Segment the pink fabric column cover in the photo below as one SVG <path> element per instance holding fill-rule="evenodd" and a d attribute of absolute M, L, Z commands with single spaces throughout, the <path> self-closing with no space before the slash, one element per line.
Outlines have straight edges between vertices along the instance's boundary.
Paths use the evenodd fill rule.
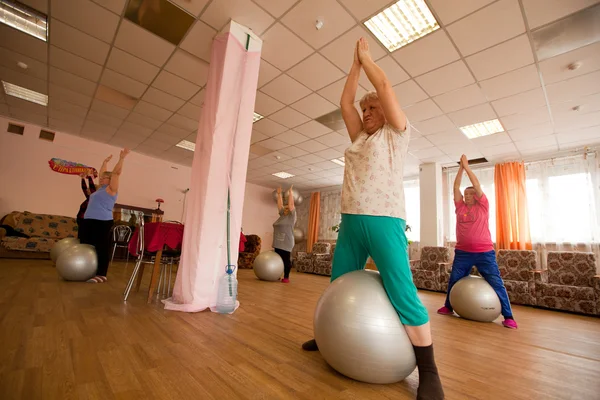
<path fill-rule="evenodd" d="M 188 312 L 198 312 L 216 306 L 218 283 L 225 272 L 227 263 L 227 194 L 230 178 L 231 208 L 231 263 L 237 265 L 239 233 L 241 226 L 247 168 L 260 60 L 260 51 L 246 51 L 246 43 L 242 43 L 230 32 L 218 35 L 213 42 L 208 80 L 195 148 L 190 189 L 186 210 L 185 225 L 181 261 L 175 283 L 173 297 L 164 301 L 166 309 Z"/>

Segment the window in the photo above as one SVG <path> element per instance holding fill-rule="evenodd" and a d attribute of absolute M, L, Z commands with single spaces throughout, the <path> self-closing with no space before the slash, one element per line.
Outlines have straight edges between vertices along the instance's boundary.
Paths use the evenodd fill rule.
<path fill-rule="evenodd" d="M 419 180 L 404 181 L 405 204 L 406 214 L 406 223 L 410 226 L 411 230 L 406 232 L 407 239 L 411 241 L 420 241 L 420 193 Z"/>

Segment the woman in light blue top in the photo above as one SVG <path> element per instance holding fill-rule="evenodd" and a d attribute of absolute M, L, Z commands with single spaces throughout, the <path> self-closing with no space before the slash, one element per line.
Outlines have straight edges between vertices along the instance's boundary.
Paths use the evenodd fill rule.
<path fill-rule="evenodd" d="M 112 155 L 105 159 L 100 169 L 99 188 L 90 196 L 88 206 L 84 216 L 84 228 L 81 237 L 81 243 L 93 245 L 95 247 L 98 259 L 98 269 L 95 277 L 87 281 L 90 283 L 102 283 L 107 281 L 106 277 L 110 258 L 110 233 L 113 226 L 113 208 L 117 199 L 120 177 L 122 171 L 125 158 L 130 153 L 130 149 L 123 149 L 120 154 L 120 158 L 112 172 L 107 171 L 107 164 L 111 160 Z"/>

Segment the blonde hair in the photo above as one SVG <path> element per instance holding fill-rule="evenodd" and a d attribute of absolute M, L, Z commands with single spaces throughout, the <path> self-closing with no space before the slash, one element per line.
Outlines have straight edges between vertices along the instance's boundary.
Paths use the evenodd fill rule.
<path fill-rule="evenodd" d="M 112 171 L 107 171 L 103 172 L 101 179 L 104 178 L 108 178 L 110 179 L 112 175 Z"/>
<path fill-rule="evenodd" d="M 359 103 L 360 107 L 362 108 L 365 103 L 369 101 L 376 100 L 380 100 L 378 99 L 378 95 L 377 93 L 372 91 L 373 92 L 367 92 L 361 99 Z"/>

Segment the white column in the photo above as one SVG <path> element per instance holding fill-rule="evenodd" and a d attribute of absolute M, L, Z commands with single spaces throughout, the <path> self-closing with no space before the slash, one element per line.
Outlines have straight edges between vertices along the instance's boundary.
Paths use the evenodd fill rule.
<path fill-rule="evenodd" d="M 436 163 L 429 163 L 420 165 L 420 179 L 419 183 L 420 189 L 420 244 L 421 248 L 425 246 L 443 246 L 443 192 L 442 169 L 440 165 Z"/>

